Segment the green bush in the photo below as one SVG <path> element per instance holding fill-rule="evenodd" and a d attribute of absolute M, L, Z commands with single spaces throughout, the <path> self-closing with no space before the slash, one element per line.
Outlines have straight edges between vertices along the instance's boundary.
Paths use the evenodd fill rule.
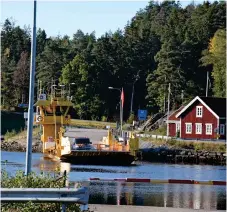
<path fill-rule="evenodd" d="M 38 175 L 34 173 L 31 173 L 27 176 L 24 175 L 23 171 L 18 171 L 15 176 L 10 176 L 6 171 L 2 170 L 1 183 L 2 188 L 60 188 L 64 187 L 65 177 L 62 178 L 58 180 L 52 176 L 50 175 L 46 175 L 42 174 Z M 59 203 L 36 203 L 29 202 L 25 203 L 1 203 L 1 211 L 10 211 L 37 212 L 46 212 L 46 211 L 50 212 L 61 211 L 61 204 Z M 69 203 L 71 204 L 67 204 L 67 210 L 65 211 L 75 212 L 79 212 L 80 210 L 79 205 L 74 203 L 75 204 Z M 57 172 L 56 177 L 60 176 Z"/>
<path fill-rule="evenodd" d="M 7 131 L 4 137 L 5 137 L 6 141 L 7 140 L 12 137 L 16 135 L 17 134 L 15 130 L 13 129 L 11 132 Z"/>
<path fill-rule="evenodd" d="M 127 121 L 128 124 L 133 124 L 134 118 L 135 120 L 135 115 L 132 113 L 131 113 Z"/>
<path fill-rule="evenodd" d="M 167 129 L 166 125 L 163 126 L 157 129 L 150 132 L 150 134 L 156 135 L 160 135 L 165 136 L 167 133 Z"/>
<path fill-rule="evenodd" d="M 106 116 L 102 116 L 101 121 L 103 122 L 107 122 L 107 117 Z"/>

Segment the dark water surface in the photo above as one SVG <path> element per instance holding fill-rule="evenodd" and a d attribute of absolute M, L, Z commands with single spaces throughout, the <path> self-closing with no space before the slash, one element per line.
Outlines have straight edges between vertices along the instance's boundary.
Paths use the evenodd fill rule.
<path fill-rule="evenodd" d="M 108 204 L 158 206 L 163 207 L 191 208 L 195 209 L 216 210 L 214 209 L 225 210 L 226 208 L 226 186 L 195 185 L 171 184 L 130 183 L 113 182 L 90 182 L 90 203 Z M 95 166 L 73 165 L 61 162 L 55 162 L 43 159 L 42 154 L 38 153 L 33 153 L 32 170 L 38 173 L 41 171 L 53 173 L 53 171 L 58 170 L 62 172 L 66 169 L 69 174 L 69 184 L 73 186 L 77 181 L 87 181 L 90 177 L 101 178 L 139 178 L 162 179 L 182 179 L 205 180 L 218 180 L 225 181 L 226 177 L 226 167 L 222 166 L 194 165 L 164 164 L 140 162 L 133 166 L 126 167 L 102 166 Z M 17 152 L 3 152 L 1 154 L 2 168 L 13 174 L 18 170 L 25 170 L 25 153 Z"/>

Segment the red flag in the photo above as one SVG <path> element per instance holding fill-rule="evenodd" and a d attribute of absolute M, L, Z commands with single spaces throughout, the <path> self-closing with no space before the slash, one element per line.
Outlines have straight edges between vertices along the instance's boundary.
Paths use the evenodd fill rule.
<path fill-rule="evenodd" d="M 123 109 L 124 103 L 124 92 L 122 87 L 121 97 L 122 107 Z"/>

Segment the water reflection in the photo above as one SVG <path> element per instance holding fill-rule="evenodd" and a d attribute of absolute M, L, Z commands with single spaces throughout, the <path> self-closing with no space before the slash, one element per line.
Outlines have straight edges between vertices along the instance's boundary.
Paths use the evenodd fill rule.
<path fill-rule="evenodd" d="M 154 206 L 163 207 L 186 208 L 210 210 L 226 210 L 226 193 L 225 195 L 226 186 L 195 185 L 179 184 L 161 184 L 118 182 L 90 182 L 90 195 L 89 202 L 92 204 L 102 204 L 125 205 L 133 205 Z M 48 162 L 44 162 L 40 168 L 42 170 L 59 170 L 62 174 L 65 170 L 70 174 L 67 182 L 67 186 L 75 186 L 73 181 L 76 174 L 87 172 L 94 173 L 98 172 L 105 173 L 129 173 L 125 170 L 115 170 L 99 167 L 83 167 L 71 165 L 70 163 L 52 163 L 51 167 Z"/>
<path fill-rule="evenodd" d="M 109 183 L 105 182 L 100 183 L 90 182 L 90 196 L 89 201 L 93 204 L 103 204 L 126 205 L 135 205 L 154 206 L 163 207 L 186 208 L 198 209 L 211 210 L 226 210 L 226 205 L 225 186 L 194 185 L 168 184 L 158 184 L 136 183 L 129 183 L 113 182 Z"/>
<path fill-rule="evenodd" d="M 169 184 L 130 183 L 110 182 L 100 183 L 90 182 L 90 203 L 121 205 L 141 205 L 167 207 L 191 208 L 196 209 L 215 210 L 219 209 L 226 210 L 226 199 L 225 186 L 193 185 Z M 184 179 L 207 180 L 226 180 L 226 168 L 219 166 L 184 165 L 166 164 L 160 164 L 146 163 L 142 162 L 136 166 L 125 167 L 99 166 L 92 166 L 72 165 L 68 163 L 58 162 L 54 162 L 50 160 L 43 159 L 42 154 L 34 153 L 32 156 L 32 170 L 38 173 L 42 171 L 52 173 L 56 171 L 62 173 L 66 170 L 69 177 L 67 183 L 67 185 L 74 187 L 76 182 L 81 181 L 87 181 L 90 177 L 107 178 L 140 178 L 163 179 Z M 24 170 L 25 166 L 25 153 L 11 152 L 4 152 L 3 150 L 1 163 L 3 169 L 5 169 L 12 174 L 17 170 Z"/>

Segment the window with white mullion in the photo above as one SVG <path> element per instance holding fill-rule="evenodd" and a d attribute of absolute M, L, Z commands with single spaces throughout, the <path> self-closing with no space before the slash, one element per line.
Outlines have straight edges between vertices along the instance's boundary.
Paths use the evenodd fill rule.
<path fill-rule="evenodd" d="M 206 124 L 206 135 L 212 135 L 212 124 Z"/>
<path fill-rule="evenodd" d="M 184 124 L 186 125 L 186 134 L 191 134 L 192 132 L 192 123 L 188 123 Z"/>
<path fill-rule="evenodd" d="M 196 134 L 202 134 L 202 123 L 196 123 L 195 126 L 196 130 L 195 128 Z"/>
<path fill-rule="evenodd" d="M 203 107 L 201 106 L 197 106 L 196 109 L 196 117 L 202 117 L 203 113 Z"/>

